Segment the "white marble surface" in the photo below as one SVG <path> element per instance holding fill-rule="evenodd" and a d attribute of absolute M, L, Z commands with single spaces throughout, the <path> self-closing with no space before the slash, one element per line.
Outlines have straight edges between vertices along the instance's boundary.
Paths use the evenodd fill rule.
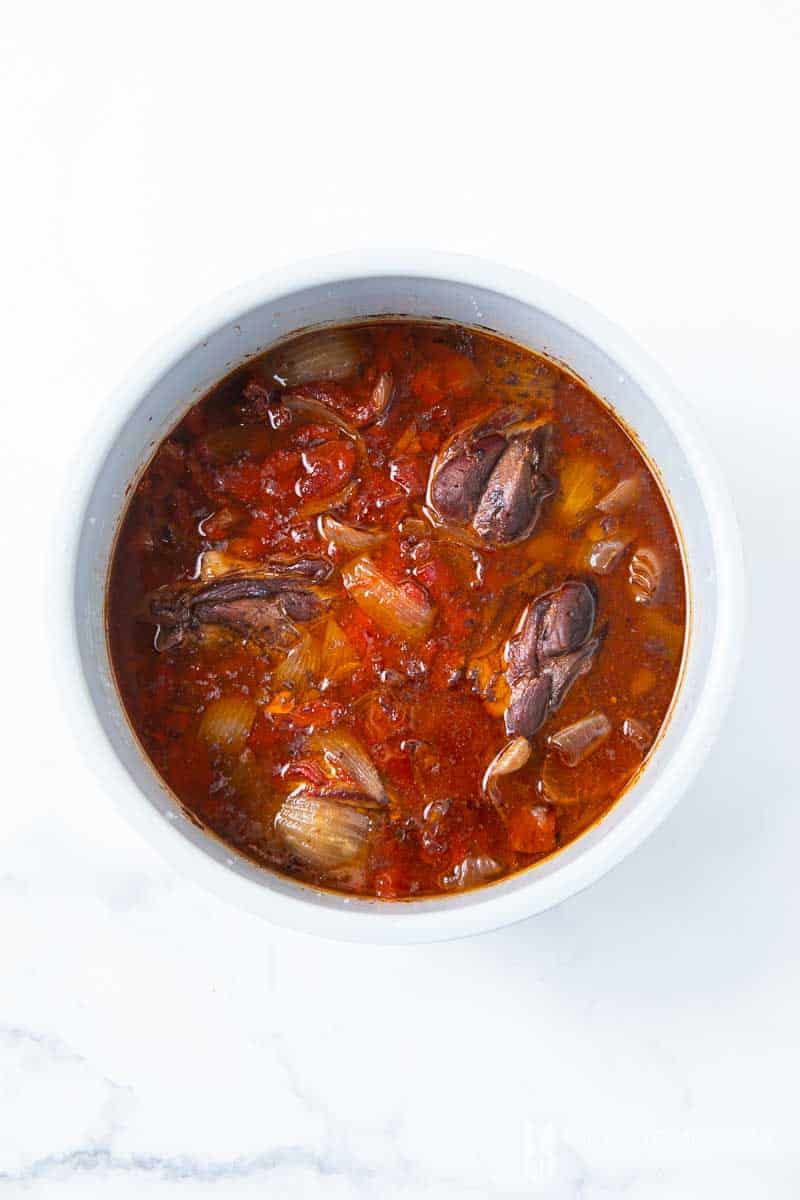
<path fill-rule="evenodd" d="M 4 11 L 0 81 L 6 171 L 2 194 L 4 360 L 0 464 L 3 607 L 0 1049 L 0 1196 L 12 1198 L 247 1197 L 446 1200 L 540 1196 L 567 1200 L 798 1196 L 798 875 L 800 812 L 797 777 L 798 405 L 800 401 L 796 144 L 800 26 L 792 1 L 650 5 L 512 5 L 460 5 L 330 6 L 9 4 Z M 641 337 L 691 397 L 727 471 L 740 515 L 749 566 L 752 620 L 740 686 L 715 754 L 669 822 L 635 856 L 585 894 L 531 922 L 466 942 L 400 950 L 339 946 L 285 933 L 232 910 L 176 877 L 119 818 L 71 735 L 54 684 L 45 614 L 52 521 L 83 434 L 129 360 L 198 301 L 270 265 L 326 250 L 378 244 L 435 245 L 526 265 L 580 293 Z"/>

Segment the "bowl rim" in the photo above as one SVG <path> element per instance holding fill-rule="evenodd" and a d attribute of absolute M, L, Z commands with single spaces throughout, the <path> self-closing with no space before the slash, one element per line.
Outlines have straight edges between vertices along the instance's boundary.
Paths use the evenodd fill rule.
<path fill-rule="evenodd" d="M 125 817 L 176 869 L 215 894 L 280 926 L 342 940 L 378 943 L 411 943 L 457 938 L 507 925 L 548 909 L 593 883 L 627 856 L 665 819 L 698 771 L 719 731 L 734 685 L 740 658 L 745 615 L 743 556 L 735 513 L 721 471 L 692 412 L 662 369 L 625 332 L 593 308 L 552 283 L 513 267 L 453 253 L 386 249 L 345 253 L 305 260 L 263 274 L 224 293 L 199 308 L 159 340 L 127 372 L 90 428 L 73 467 L 55 528 L 54 560 L 60 579 L 50 595 L 58 607 L 49 624 L 55 638 L 54 659 L 63 705 L 76 737 Z M 309 901 L 320 894 L 307 885 L 290 894 L 270 888 L 268 875 L 260 884 L 228 869 L 186 838 L 152 806 L 128 774 L 106 734 L 92 698 L 79 647 L 76 605 L 80 540 L 96 479 L 128 417 L 170 367 L 219 329 L 253 307 L 309 288 L 384 276 L 430 279 L 486 289 L 544 311 L 601 348 L 647 395 L 675 436 L 691 469 L 706 512 L 716 559 L 718 610 L 708 670 L 688 729 L 676 744 L 657 784 L 641 794 L 631 812 L 591 847 L 542 876 L 533 868 L 510 878 L 523 882 L 510 891 L 492 885 L 461 896 L 394 902 L 336 897 L 335 907 Z"/>

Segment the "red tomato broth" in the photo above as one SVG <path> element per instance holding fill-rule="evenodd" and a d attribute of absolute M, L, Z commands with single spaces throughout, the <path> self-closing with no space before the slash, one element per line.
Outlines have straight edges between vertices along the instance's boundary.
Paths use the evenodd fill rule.
<path fill-rule="evenodd" d="M 319 886 L 385 899 L 431 896 L 514 874 L 571 842 L 605 813 L 636 776 L 668 713 L 679 676 L 686 622 L 685 578 L 679 539 L 661 488 L 636 445 L 606 405 L 559 365 L 490 335 L 450 325 L 387 320 L 356 328 L 361 358 L 350 377 L 281 388 L 271 375 L 276 350 L 236 370 L 195 405 L 162 444 L 135 488 L 120 529 L 109 578 L 108 627 L 113 666 L 128 717 L 154 766 L 189 812 L 239 852 L 263 865 Z M 159 588 L 190 580 L 207 551 L 221 551 L 256 566 L 271 555 L 328 557 L 334 565 L 325 614 L 297 630 L 319 647 L 331 617 L 347 641 L 350 666 L 341 676 L 284 689 L 273 681 L 287 652 L 213 624 L 172 648 L 156 649 L 153 622 L 143 618 L 147 597 Z M 552 421 L 548 469 L 558 488 L 544 502 L 532 535 L 517 543 L 493 549 L 431 521 L 424 494 L 433 459 L 457 428 L 510 401 Z M 482 698 L 472 665 L 484 650 L 495 667 L 525 605 L 566 580 L 592 580 L 603 641 L 590 671 L 577 679 L 530 743 L 530 757 L 519 770 L 498 779 L 495 800 L 481 786 L 487 766 L 508 740 L 503 723 L 504 683 Z M 279 834 L 275 819 L 291 791 L 331 786 L 309 746 L 327 731 L 347 731 L 362 745 L 385 787 L 386 803 L 369 811 L 371 828 L 364 850 L 335 870 L 312 864 Z M 411 603 L 435 614 L 424 636 L 406 637 L 382 627 L 343 588 L 341 571 L 353 556 L 325 542 L 317 518 L 327 512 L 346 523 L 387 535 L 368 552 L 372 563 Z M 248 698 L 255 713 L 245 741 L 233 750 L 203 741 L 200 727 L 208 707 L 230 696 Z M 612 727 L 606 739 L 575 767 L 568 767 L 547 737 L 592 713 L 604 713 Z M 631 556 L 642 547 L 654 553 L 661 567 L 657 593 L 650 603 L 637 601 L 630 573 Z M 617 537 L 626 548 L 610 574 L 594 575 L 586 558 L 594 541 Z M 595 505 L 622 480 L 637 479 L 636 497 L 619 516 L 605 514 Z M 371 391 L 386 371 L 394 384 L 391 404 L 377 422 L 365 423 Z M 325 405 L 348 429 L 296 409 L 288 420 L 282 398 L 288 393 Z"/>

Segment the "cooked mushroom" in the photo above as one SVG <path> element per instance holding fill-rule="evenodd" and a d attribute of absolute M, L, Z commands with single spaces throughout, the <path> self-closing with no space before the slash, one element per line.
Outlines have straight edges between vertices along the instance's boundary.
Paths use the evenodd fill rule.
<path fill-rule="evenodd" d="M 456 432 L 433 463 L 428 488 L 428 505 L 434 516 L 444 523 L 469 524 L 481 540 L 489 546 L 506 546 L 522 540 L 531 533 L 538 519 L 543 501 L 555 491 L 555 485 L 544 470 L 550 427 L 546 422 L 525 420 L 526 415 L 516 406 L 506 406 Z"/>
<path fill-rule="evenodd" d="M 332 565 L 325 559 L 288 560 L 273 558 L 250 569 L 240 568 L 208 581 L 191 581 L 163 587 L 151 594 L 146 603 L 146 618 L 158 626 L 156 645 L 158 650 L 166 650 L 179 644 L 187 634 L 195 633 L 204 625 L 221 625 L 273 645 L 289 645 L 296 635 L 295 623 L 305 623 L 320 615 L 328 601 L 319 586 L 332 574 Z"/>
<path fill-rule="evenodd" d="M 518 625 L 517 633 L 508 643 L 506 655 L 506 680 L 511 691 L 505 715 L 506 732 L 511 736 L 520 735 L 530 738 L 535 734 L 550 714 L 558 708 L 575 680 L 590 671 L 604 634 L 589 638 L 595 622 L 596 605 L 594 593 L 587 584 L 577 581 L 568 582 L 540 596 L 526 608 Z"/>

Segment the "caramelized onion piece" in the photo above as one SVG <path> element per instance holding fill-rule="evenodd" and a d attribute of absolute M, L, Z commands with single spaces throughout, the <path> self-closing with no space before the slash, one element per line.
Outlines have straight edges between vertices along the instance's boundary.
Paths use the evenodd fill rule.
<path fill-rule="evenodd" d="M 304 633 L 296 644 L 290 648 L 273 673 L 271 682 L 274 688 L 288 688 L 297 694 L 306 689 L 319 679 L 321 659 L 321 646 L 316 636 L 312 633 Z"/>
<path fill-rule="evenodd" d="M 336 381 L 345 379 L 355 374 L 363 360 L 363 342 L 354 332 L 346 329 L 332 329 L 313 332 L 283 348 L 278 348 L 271 357 L 271 372 L 274 379 L 283 386 L 292 387 L 316 381 Z"/>
<path fill-rule="evenodd" d="M 329 515 L 319 516 L 317 524 L 320 535 L 330 546 L 349 555 L 357 555 L 374 548 L 386 540 L 388 534 L 384 531 L 361 528 L 348 524 Z"/>
<path fill-rule="evenodd" d="M 274 819 L 274 828 L 289 850 L 305 864 L 322 871 L 331 871 L 358 860 L 366 855 L 372 823 L 368 814 L 353 806 L 329 796 L 318 796 L 305 789 L 298 789 L 287 797 Z"/>
<path fill-rule="evenodd" d="M 435 610 L 417 584 L 406 588 L 391 581 L 379 570 L 368 556 L 364 555 L 356 559 L 342 569 L 342 576 L 345 588 L 361 609 L 385 631 L 411 641 L 419 641 L 428 635 L 434 621 Z"/>
<path fill-rule="evenodd" d="M 380 805 L 387 804 L 387 796 L 379 775 L 363 746 L 353 735 L 346 731 L 338 729 L 314 734 L 307 743 L 308 749 L 322 760 L 323 768 L 332 779 Z"/>
<path fill-rule="evenodd" d="M 515 772 L 523 767 L 529 759 L 531 754 L 531 745 L 525 737 L 518 736 L 511 739 L 497 754 L 487 768 L 482 781 L 482 788 L 494 802 L 500 800 L 497 785 L 498 778 Z"/>
<path fill-rule="evenodd" d="M 610 735 L 613 726 L 603 713 L 593 713 L 549 736 L 548 743 L 555 746 L 568 766 L 575 766 L 594 752 Z"/>
<path fill-rule="evenodd" d="M 232 753 L 238 753 L 243 747 L 250 732 L 256 713 L 256 705 L 246 697 L 238 695 L 223 697 L 211 702 L 205 709 L 198 731 L 198 736 L 210 746 Z"/>

